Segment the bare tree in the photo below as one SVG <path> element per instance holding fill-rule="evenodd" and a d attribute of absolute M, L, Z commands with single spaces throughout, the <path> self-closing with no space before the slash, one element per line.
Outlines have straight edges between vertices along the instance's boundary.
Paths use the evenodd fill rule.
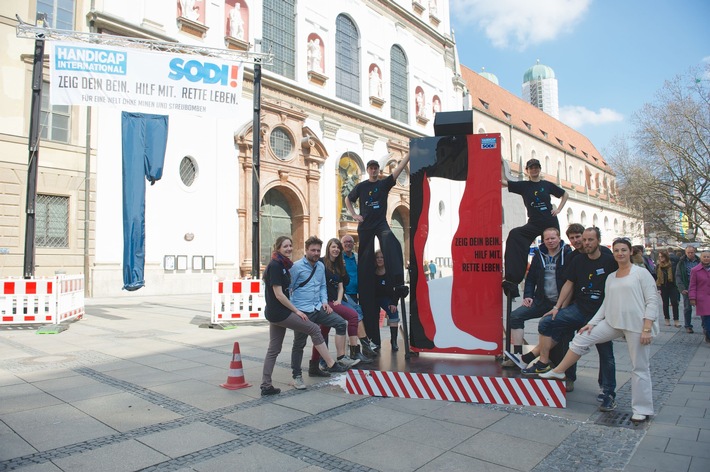
<path fill-rule="evenodd" d="M 631 206 L 642 212 L 647 233 L 653 232 L 673 237 L 680 241 L 689 242 L 708 238 L 710 231 L 710 107 L 709 83 L 710 71 L 709 67 L 704 69 L 696 68 L 665 83 L 655 97 L 653 102 L 645 104 L 634 116 L 635 132 L 633 138 L 635 146 L 632 152 L 626 137 L 617 138 L 608 154 L 616 172 L 619 183 L 619 195 Z"/>

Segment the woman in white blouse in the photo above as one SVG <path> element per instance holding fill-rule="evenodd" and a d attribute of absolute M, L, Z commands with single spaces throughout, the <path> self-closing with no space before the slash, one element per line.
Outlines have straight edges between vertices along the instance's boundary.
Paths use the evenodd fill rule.
<path fill-rule="evenodd" d="M 651 341 L 658 332 L 657 318 L 660 304 L 654 279 L 647 270 L 631 263 L 632 244 L 627 238 L 617 238 L 612 246 L 614 256 L 619 266 L 618 270 L 609 275 L 606 281 L 604 301 L 595 315 L 586 326 L 582 327 L 574 338 L 565 357 L 555 369 L 539 375 L 540 378 L 561 380 L 565 378 L 565 371 L 594 345 L 622 337 L 626 338 L 632 365 L 632 421 L 637 422 L 645 421 L 649 415 L 653 415 L 652 387 L 649 364 Z"/>

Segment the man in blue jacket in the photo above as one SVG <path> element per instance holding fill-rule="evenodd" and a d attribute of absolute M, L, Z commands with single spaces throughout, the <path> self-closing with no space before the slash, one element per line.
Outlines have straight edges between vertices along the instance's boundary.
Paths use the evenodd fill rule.
<path fill-rule="evenodd" d="M 561 240 L 558 228 L 551 227 L 543 230 L 543 242 L 535 252 L 525 282 L 522 304 L 511 313 L 511 342 L 516 359 L 522 354 L 524 330 L 524 324 L 526 320 L 539 318 L 552 309 L 557 301 L 561 289 L 565 282 L 564 273 L 566 256 L 572 249 Z M 502 365 L 511 367 L 516 364 L 511 359 L 507 359 Z"/>

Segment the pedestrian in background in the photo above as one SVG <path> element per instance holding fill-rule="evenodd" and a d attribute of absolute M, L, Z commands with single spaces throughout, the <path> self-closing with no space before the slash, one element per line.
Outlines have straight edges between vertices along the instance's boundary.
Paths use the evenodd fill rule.
<path fill-rule="evenodd" d="M 701 262 L 696 255 L 696 248 L 688 245 L 685 249 L 685 255 L 681 257 L 676 268 L 676 285 L 683 298 L 684 312 L 684 318 L 685 328 L 687 333 L 693 333 L 692 320 L 692 307 L 688 295 L 688 290 L 690 279 L 690 271 Z"/>
<path fill-rule="evenodd" d="M 690 278 L 690 282 L 688 294 L 691 305 L 696 307 L 696 314 L 701 317 L 703 330 L 706 342 L 710 343 L 710 250 L 705 250 L 701 252 L 700 263 L 691 270 Z"/>
<path fill-rule="evenodd" d="M 437 267 L 435 263 L 434 260 L 431 260 L 429 264 L 429 276 L 430 280 L 436 279 Z"/>
<path fill-rule="evenodd" d="M 656 267 L 656 283 L 660 292 L 663 305 L 663 313 L 665 320 L 665 325 L 670 327 L 670 314 L 669 305 L 672 306 L 674 323 L 677 328 L 681 326 L 679 319 L 679 301 L 680 295 L 675 282 L 675 268 L 672 263 L 668 252 L 664 250 L 660 250 L 658 257 L 658 263 Z"/>

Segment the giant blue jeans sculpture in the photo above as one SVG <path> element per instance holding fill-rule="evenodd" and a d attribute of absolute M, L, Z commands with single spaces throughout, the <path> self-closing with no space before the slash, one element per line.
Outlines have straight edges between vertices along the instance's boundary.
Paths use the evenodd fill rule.
<path fill-rule="evenodd" d="M 163 166 L 167 142 L 168 116 L 122 112 L 122 129 L 123 225 L 124 237 L 123 270 L 124 289 L 130 291 L 138 290 L 145 285 L 144 276 L 145 252 L 145 179 L 149 180 L 152 185 L 162 177 Z"/>

